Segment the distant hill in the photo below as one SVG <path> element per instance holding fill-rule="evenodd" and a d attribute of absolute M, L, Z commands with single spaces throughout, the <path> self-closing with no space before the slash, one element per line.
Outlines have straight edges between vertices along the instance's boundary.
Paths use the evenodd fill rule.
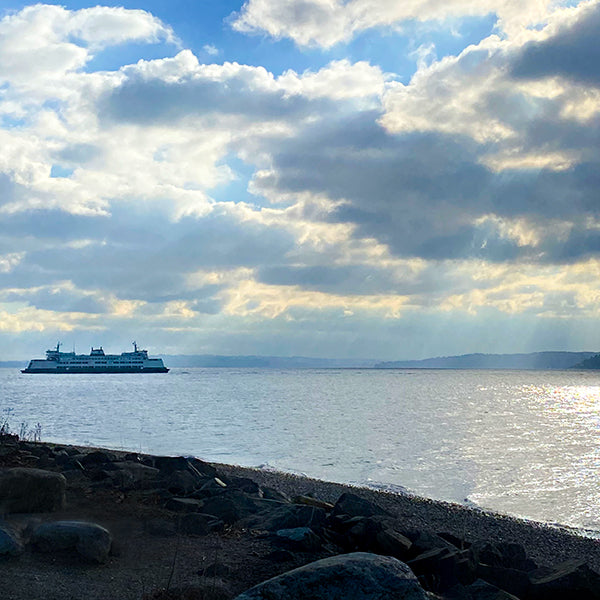
<path fill-rule="evenodd" d="M 20 368 L 18 369 L 25 368 L 27 365 L 28 361 L 0 361 L 0 368 Z"/>
<path fill-rule="evenodd" d="M 166 366 L 178 368 L 211 367 L 248 368 L 308 368 L 373 368 L 384 369 L 399 368 L 422 369 L 515 369 L 538 370 L 575 368 L 590 369 L 600 369 L 600 354 L 593 352 L 539 352 L 527 354 L 470 354 L 430 358 L 421 360 L 389 361 L 384 362 L 373 359 L 335 359 L 304 357 L 286 357 L 249 355 L 245 356 L 201 355 L 159 355 L 165 362 Z M 24 368 L 28 361 L 0 361 L 0 368 Z"/>
<path fill-rule="evenodd" d="M 578 369 L 600 369 L 600 354 L 596 354 L 588 358 L 573 366 L 573 368 Z"/>
<path fill-rule="evenodd" d="M 380 361 L 373 359 L 333 359 L 301 357 L 253 356 L 191 355 L 160 355 L 167 367 L 214 367 L 247 368 L 372 368 Z"/>
<path fill-rule="evenodd" d="M 453 369 L 518 369 L 532 370 L 565 369 L 572 368 L 597 354 L 593 352 L 557 352 L 540 352 L 524 354 L 485 354 L 481 353 L 431 358 L 422 360 L 398 361 L 382 362 L 377 364 L 375 368 L 412 368 Z M 600 368 L 600 367 L 585 367 L 589 368 Z"/>

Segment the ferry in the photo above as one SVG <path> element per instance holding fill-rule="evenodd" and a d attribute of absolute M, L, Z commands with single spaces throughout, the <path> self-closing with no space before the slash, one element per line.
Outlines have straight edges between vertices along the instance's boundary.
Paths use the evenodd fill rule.
<path fill-rule="evenodd" d="M 134 352 L 124 352 L 119 355 L 105 354 L 102 347 L 96 348 L 92 347 L 89 355 L 78 354 L 74 352 L 60 352 L 60 341 L 54 349 L 46 351 L 46 359 L 32 359 L 26 368 L 21 370 L 22 373 L 35 374 L 39 373 L 52 374 L 111 373 L 167 373 L 169 370 L 160 358 L 149 358 L 147 350 L 138 349 L 137 342 L 133 342 Z"/>

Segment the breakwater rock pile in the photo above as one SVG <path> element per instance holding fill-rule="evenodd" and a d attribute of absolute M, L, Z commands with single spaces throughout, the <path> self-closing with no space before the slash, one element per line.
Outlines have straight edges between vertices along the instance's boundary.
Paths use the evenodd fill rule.
<path fill-rule="evenodd" d="M 0 580 L 0 597 L 16 600 L 57 599 L 229 600 L 404 599 L 509 600 L 600 599 L 600 542 L 555 528 L 406 495 L 389 494 L 282 474 L 208 463 L 196 458 L 155 456 L 54 444 L 31 443 L 8 437 L 0 440 L 0 557 L 3 576 Z"/>

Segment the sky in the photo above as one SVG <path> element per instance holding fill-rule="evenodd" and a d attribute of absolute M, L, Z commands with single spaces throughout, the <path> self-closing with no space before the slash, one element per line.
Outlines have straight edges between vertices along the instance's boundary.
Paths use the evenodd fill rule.
<path fill-rule="evenodd" d="M 207 0 L 30 3 L 0 1 L 0 360 L 33 358 L 59 342 L 82 353 L 99 344 L 112 353 L 128 350 L 133 339 L 153 354 L 239 354 L 354 358 L 411 359 L 476 352 L 500 353 L 600 349 L 600 1 L 506 0 L 257 0 L 216 2 Z"/>

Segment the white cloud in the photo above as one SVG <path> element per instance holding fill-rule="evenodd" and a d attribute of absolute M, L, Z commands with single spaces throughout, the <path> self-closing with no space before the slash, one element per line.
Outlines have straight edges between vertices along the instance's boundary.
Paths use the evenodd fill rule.
<path fill-rule="evenodd" d="M 220 50 L 215 46 L 211 44 L 207 44 L 203 46 L 204 53 L 205 52 L 210 56 L 217 56 L 220 52 Z"/>
<path fill-rule="evenodd" d="M 134 10 L 117 7 L 96 6 L 70 13 L 63 26 L 68 33 L 96 46 L 119 44 L 130 41 L 157 42 L 163 40 L 173 43 L 178 42 L 171 28 L 145 10 Z"/>
<path fill-rule="evenodd" d="M 348 59 L 334 61 L 317 72 L 307 71 L 300 75 L 292 70 L 287 71 L 277 78 L 278 84 L 282 86 L 287 95 L 300 94 L 310 98 L 324 97 L 339 100 L 353 98 L 373 98 L 378 99 L 384 92 L 386 78 L 380 68 L 363 61 L 351 63 Z"/>
<path fill-rule="evenodd" d="M 141 10 L 128 10 L 121 8 L 97 7 L 75 11 L 69 11 L 59 6 L 37 4 L 0 19 L 0 79 L 25 89 L 34 89 L 49 80 L 56 80 L 83 67 L 91 57 L 91 51 L 109 45 L 132 41 L 144 41 L 151 42 L 160 40 L 174 41 L 172 31 L 149 13 Z"/>
<path fill-rule="evenodd" d="M 446 134 L 468 136 L 482 145 L 480 161 L 494 171 L 545 169 L 560 171 L 569 169 L 580 161 L 591 158 L 584 136 L 579 144 L 567 143 L 567 138 L 574 136 L 580 123 L 590 122 L 600 114 L 600 103 L 597 91 L 576 81 L 568 81 L 558 73 L 528 79 L 513 77 L 511 73 L 532 44 L 549 44 L 579 23 L 584 23 L 598 12 L 598 2 L 592 2 L 553 12 L 548 18 L 548 25 L 541 30 L 523 30 L 513 37 L 491 36 L 477 44 L 466 48 L 457 56 L 450 56 L 429 65 L 422 64 L 408 85 L 397 82 L 389 84 L 383 99 L 385 110 L 380 122 L 388 131 L 398 134 L 413 132 L 440 132 Z"/>
<path fill-rule="evenodd" d="M 549 6 L 555 4 L 550 0 L 416 0 L 404 2 L 392 0 L 260 0 L 248 0 L 243 6 L 239 14 L 232 15 L 232 27 L 239 31 L 249 33 L 264 33 L 277 38 L 289 37 L 299 46 L 321 46 L 327 48 L 341 42 L 348 42 L 357 32 L 376 27 L 389 27 L 398 26 L 409 20 L 427 21 L 432 20 L 442 21 L 448 18 L 497 14 L 499 26 L 509 33 L 544 20 Z"/>
<path fill-rule="evenodd" d="M 562 317 L 569 311 L 588 316 L 598 313 L 596 258 L 599 238 L 595 178 L 599 97 L 592 87 L 562 74 L 516 77 L 511 69 L 529 43 L 546 43 L 585 17 L 583 7 L 556 12 L 546 28 L 526 30 L 515 27 L 538 20 L 547 3 L 473 2 L 331 2 L 246 3 L 241 20 L 260 10 L 279 19 L 276 36 L 291 35 L 299 43 L 330 45 L 368 27 L 396 24 L 427 7 L 428 19 L 498 10 L 506 29 L 455 56 L 433 61 L 433 48 L 421 47 L 419 69 L 408 86 L 397 83 L 376 65 L 342 59 L 301 73 L 290 70 L 277 77 L 263 67 L 234 63 L 202 64 L 189 49 L 160 60 L 142 60 L 112 72 L 87 72 L 82 68 L 100 46 L 131 40 L 173 40 L 170 30 L 146 12 L 101 8 L 76 11 L 38 5 L 0 21 L 0 76 L 9 84 L 0 90 L 0 118 L 10 122 L 0 133 L 0 221 L 0 289 L 12 291 L 1 308 L 11 315 L 4 324 L 5 331 L 114 328 L 131 321 L 162 331 L 205 330 L 207 320 L 215 328 L 273 321 L 273 332 L 297 321 L 343 329 L 349 322 L 390 326 L 414 315 L 481 314 L 491 306 L 500 313 Z M 250 176 L 249 194 L 227 185 Z M 289 9 L 302 19 L 287 22 Z"/>

